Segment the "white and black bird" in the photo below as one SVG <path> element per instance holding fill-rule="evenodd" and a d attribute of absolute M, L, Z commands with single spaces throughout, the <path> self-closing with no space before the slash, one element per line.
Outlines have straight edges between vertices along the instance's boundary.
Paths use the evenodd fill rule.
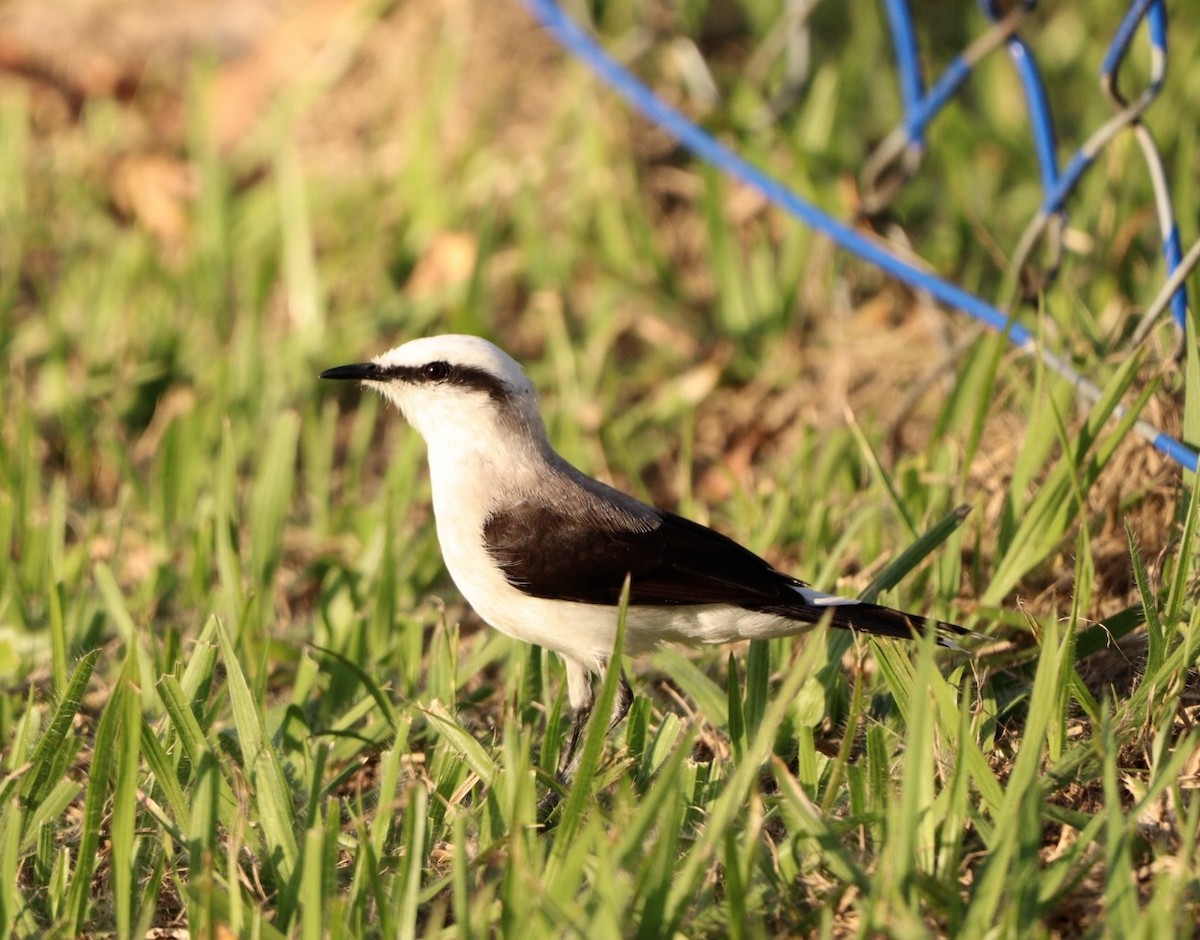
<path fill-rule="evenodd" d="M 826 594 L 781 571 L 731 539 L 707 527 L 650 506 L 580 472 L 552 449 L 539 410 L 537 392 L 518 363 L 496 346 L 474 335 L 444 335 L 410 341 L 367 362 L 326 369 L 321 378 L 360 381 L 394 403 L 427 443 L 437 535 L 446 566 L 461 594 L 487 623 L 506 634 L 557 652 L 565 663 L 573 722 L 560 770 L 569 776 L 577 744 L 594 702 L 592 676 L 605 670 L 615 642 L 619 599 L 627 576 L 631 583 L 626 622 L 626 653 L 639 654 L 666 642 L 717 643 L 794 635 L 827 618 L 833 626 L 887 637 L 910 638 L 924 629 L 935 630 L 944 646 L 966 631 L 958 626 L 872 604 Z M 633 697 L 623 674 L 612 726 L 624 716 Z"/>

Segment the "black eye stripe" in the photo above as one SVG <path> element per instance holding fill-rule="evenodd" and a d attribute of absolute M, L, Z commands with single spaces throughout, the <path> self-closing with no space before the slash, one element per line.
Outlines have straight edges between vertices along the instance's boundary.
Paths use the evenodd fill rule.
<path fill-rule="evenodd" d="M 493 400 L 502 401 L 511 397 L 516 391 L 495 374 L 481 367 L 453 364 L 440 359 L 420 366 L 395 365 L 376 368 L 378 373 L 368 378 L 378 381 L 400 380 L 409 383 L 423 385 L 444 384 L 487 394 Z"/>

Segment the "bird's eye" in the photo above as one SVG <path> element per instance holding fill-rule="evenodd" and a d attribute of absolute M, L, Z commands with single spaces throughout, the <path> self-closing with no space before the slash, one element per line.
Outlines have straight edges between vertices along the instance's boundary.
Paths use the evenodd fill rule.
<path fill-rule="evenodd" d="M 422 374 L 425 379 L 433 381 L 440 381 L 446 379 L 449 375 L 451 371 L 451 366 L 446 361 L 435 361 L 427 364 L 422 368 Z"/>

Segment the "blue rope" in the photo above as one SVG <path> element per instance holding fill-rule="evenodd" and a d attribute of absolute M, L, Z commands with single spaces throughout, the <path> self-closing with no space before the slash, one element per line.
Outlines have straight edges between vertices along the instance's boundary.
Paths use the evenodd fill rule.
<path fill-rule="evenodd" d="M 654 124 L 662 128 L 687 149 L 725 174 L 759 191 L 767 199 L 807 225 L 896 278 L 948 305 L 961 310 L 994 331 L 1006 334 L 1013 345 L 1040 358 L 1051 368 L 1071 382 L 1082 396 L 1094 401 L 1101 391 L 1058 357 L 1039 350 L 1030 331 L 998 308 L 962 288 L 903 260 L 883 245 L 817 209 L 777 179 L 765 174 L 665 103 L 631 73 L 615 61 L 552 0 L 525 0 L 529 9 L 566 49 Z M 1198 455 L 1186 445 L 1139 419 L 1134 430 L 1164 455 L 1192 471 L 1198 470 Z"/>

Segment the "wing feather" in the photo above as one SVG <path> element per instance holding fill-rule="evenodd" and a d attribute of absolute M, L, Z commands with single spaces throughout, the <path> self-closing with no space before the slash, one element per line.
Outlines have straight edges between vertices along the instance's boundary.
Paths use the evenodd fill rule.
<path fill-rule="evenodd" d="M 523 504 L 490 516 L 483 530 L 488 550 L 502 568 L 510 584 L 533 596 L 602 604 L 617 604 L 627 574 L 631 581 L 631 603 L 641 605 L 726 604 L 756 606 L 787 601 L 800 583 L 780 572 L 752 552 L 713 530 L 670 513 L 653 510 L 653 517 L 639 519 L 636 528 L 623 519 L 605 519 L 586 512 L 562 510 L 552 506 Z"/>

